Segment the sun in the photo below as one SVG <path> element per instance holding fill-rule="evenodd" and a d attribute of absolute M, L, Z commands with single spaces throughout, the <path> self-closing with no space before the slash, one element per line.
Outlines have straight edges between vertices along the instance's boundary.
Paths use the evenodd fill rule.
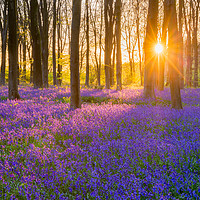
<path fill-rule="evenodd" d="M 158 54 L 162 53 L 164 48 L 163 47 L 162 45 L 158 43 L 157 45 L 156 43 L 155 50 L 157 54 Z"/>

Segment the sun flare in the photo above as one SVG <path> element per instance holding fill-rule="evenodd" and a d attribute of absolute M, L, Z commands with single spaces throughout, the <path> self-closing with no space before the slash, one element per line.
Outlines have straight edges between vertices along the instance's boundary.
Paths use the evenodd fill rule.
<path fill-rule="evenodd" d="M 163 52 L 163 46 L 162 45 L 158 43 L 157 45 L 156 43 L 155 49 L 156 53 L 160 54 L 161 53 Z"/>

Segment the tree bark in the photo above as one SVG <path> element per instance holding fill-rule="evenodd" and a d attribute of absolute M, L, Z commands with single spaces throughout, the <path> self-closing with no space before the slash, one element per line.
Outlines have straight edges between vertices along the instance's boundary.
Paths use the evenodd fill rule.
<path fill-rule="evenodd" d="M 70 66 L 70 77 L 71 85 L 70 83 L 71 89 L 71 96 L 70 107 L 73 109 L 79 108 L 81 107 L 80 88 L 79 66 L 79 42 L 80 26 L 81 6 L 81 0 L 73 0 L 72 15 L 72 22 L 71 41 L 71 47 Z"/>
<path fill-rule="evenodd" d="M 113 86 L 114 84 L 114 71 L 115 67 L 116 53 L 116 39 L 114 34 L 113 37 L 113 43 L 112 54 L 111 58 L 112 58 L 111 62 L 110 71 L 110 86 Z"/>
<path fill-rule="evenodd" d="M 183 17 L 183 5 L 184 1 L 183 0 L 179 0 L 179 57 L 180 73 L 180 89 L 183 89 L 184 87 L 184 77 L 183 62 L 183 29 L 182 31 L 183 27 L 183 21 L 182 23 Z"/>
<path fill-rule="evenodd" d="M 30 4 L 30 8 L 31 26 L 32 43 L 33 55 L 33 78 L 34 88 L 41 88 L 43 87 L 42 74 L 41 55 L 41 40 L 39 28 L 38 23 L 38 4 L 37 0 L 31 0 Z"/>
<path fill-rule="evenodd" d="M 89 7 L 88 3 L 89 4 L 88 0 L 86 0 L 86 42 L 87 46 L 86 55 L 86 77 L 85 84 L 88 88 L 89 86 L 89 53 L 90 49 L 89 42 Z"/>
<path fill-rule="evenodd" d="M 188 87 L 191 87 L 191 74 L 192 56 L 191 58 L 192 54 L 192 50 L 191 47 L 192 49 L 191 40 L 190 32 L 189 30 L 187 37 L 186 51 L 187 59 L 186 74 L 186 83 Z"/>
<path fill-rule="evenodd" d="M 61 39 L 62 41 L 61 34 L 61 2 L 62 1 L 58 0 L 58 6 L 57 19 L 58 17 L 57 22 L 58 20 L 57 29 L 57 39 L 58 51 L 57 49 L 58 55 L 58 59 L 57 74 L 57 85 L 60 86 L 61 86 L 62 82 L 62 72 L 61 57 Z"/>
<path fill-rule="evenodd" d="M 191 47 L 192 49 L 191 40 L 191 0 L 190 2 L 190 6 L 189 8 L 190 10 L 188 18 L 189 18 L 188 23 L 187 20 L 186 11 L 184 3 L 183 2 L 183 7 L 185 23 L 185 27 L 187 35 L 186 44 L 186 58 L 187 62 L 186 71 L 186 85 L 189 87 L 191 87 L 191 80 L 192 76 L 191 78 L 192 68 L 191 70 L 192 66 L 191 67 L 192 63 L 192 51 Z"/>
<path fill-rule="evenodd" d="M 6 33 L 2 33 L 2 55 L 1 70 L 1 85 L 5 85 L 5 75 L 6 61 L 6 50 L 7 36 L 7 30 Z"/>
<path fill-rule="evenodd" d="M 116 64 L 116 68 L 117 84 L 117 90 L 121 90 L 122 88 L 122 63 L 121 46 L 121 10 L 122 4 L 121 0 L 116 0 L 116 41 L 117 45 L 116 60 L 117 61 Z"/>
<path fill-rule="evenodd" d="M 4 5 L 4 7 L 3 16 L 0 15 L 1 16 L 3 21 L 0 20 L 0 29 L 2 42 L 1 47 L 2 51 L 1 68 L 1 74 L 0 85 L 5 85 L 5 76 L 6 60 L 6 51 L 7 35 L 8 23 L 7 6 L 8 1 L 6 0 L 5 0 Z"/>
<path fill-rule="evenodd" d="M 47 0 L 40 0 L 40 4 L 41 12 L 42 22 L 38 24 L 40 24 L 41 39 L 42 53 L 42 72 L 43 86 L 46 88 L 48 88 L 48 39 L 49 23 L 48 18 L 49 16 L 47 8 Z M 41 18 L 40 19 L 41 21 Z"/>
<path fill-rule="evenodd" d="M 110 76 L 111 62 L 111 58 L 113 42 L 113 21 L 114 17 L 113 8 L 113 0 L 104 0 L 104 11 L 105 29 L 105 75 L 106 89 L 110 89 Z"/>
<path fill-rule="evenodd" d="M 56 0 L 54 0 L 53 3 L 53 41 L 52 48 L 53 56 L 52 54 L 53 60 L 53 85 L 55 86 L 57 84 L 56 73 L 56 48 L 55 50 L 56 46 Z"/>
<path fill-rule="evenodd" d="M 145 52 L 145 66 L 144 93 L 144 97 L 147 98 L 155 98 L 154 83 L 155 85 L 155 67 L 157 64 L 157 56 L 155 52 L 155 46 L 157 42 L 157 30 L 158 10 L 158 0 L 149 0 L 149 5 L 147 22 L 147 26 L 145 42 L 144 50 Z"/>
<path fill-rule="evenodd" d="M 23 51 L 23 70 L 22 75 L 23 73 L 22 79 L 25 83 L 26 81 L 26 62 L 27 46 L 27 40 L 26 42 L 27 38 L 26 40 L 27 28 L 27 20 L 26 9 L 25 2 L 23 2 L 24 15 L 23 30 L 23 37 L 22 41 Z"/>
<path fill-rule="evenodd" d="M 9 94 L 8 96 L 10 100 L 19 99 L 20 99 L 19 93 L 18 92 L 17 73 L 17 65 L 18 61 L 17 58 L 18 53 L 17 28 L 17 13 L 16 9 L 17 5 L 16 6 L 17 2 L 16 0 L 9 0 L 8 3 L 8 18 L 9 36 L 8 44 L 9 52 Z"/>
<path fill-rule="evenodd" d="M 193 16 L 194 24 L 193 23 L 194 27 L 194 34 L 193 34 L 194 36 L 193 41 L 194 57 L 194 79 L 193 84 L 195 88 L 198 87 L 198 37 L 197 39 L 198 33 L 198 25 L 199 25 L 198 21 L 199 17 L 199 12 L 200 2 L 199 0 L 196 6 L 196 16 Z M 195 11 L 194 12 L 195 14 Z"/>
<path fill-rule="evenodd" d="M 142 87 L 143 83 L 143 79 L 142 66 L 142 57 L 141 52 L 140 37 L 140 32 L 139 27 L 140 23 L 139 14 L 140 11 L 139 6 L 139 2 L 140 4 L 139 0 L 137 0 L 137 8 L 136 6 L 137 10 L 137 17 L 136 21 L 137 33 L 138 49 L 139 55 L 139 63 L 140 79 L 140 83 Z"/>
<path fill-rule="evenodd" d="M 170 82 L 171 100 L 171 104 L 172 108 L 177 109 L 182 109 L 182 104 L 180 91 L 179 76 L 179 61 L 178 63 L 179 48 L 178 44 L 179 40 L 178 39 L 179 35 L 177 25 L 176 5 L 176 1 L 174 0 L 166 0 L 167 2 L 167 12 L 169 17 L 168 32 L 168 40 L 169 58 L 169 62 Z"/>
<path fill-rule="evenodd" d="M 164 72 L 165 70 L 166 56 L 167 53 L 166 46 L 167 30 L 168 22 L 167 22 L 166 1 L 164 1 L 164 16 L 162 29 L 161 44 L 162 44 L 164 48 L 164 52 L 160 55 L 159 54 L 160 58 L 160 65 L 158 69 L 158 89 L 159 91 L 163 91 L 164 89 Z"/>

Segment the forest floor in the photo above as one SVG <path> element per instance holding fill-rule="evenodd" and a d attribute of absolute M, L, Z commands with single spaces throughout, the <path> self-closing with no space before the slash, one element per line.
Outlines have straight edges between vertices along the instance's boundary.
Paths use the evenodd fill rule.
<path fill-rule="evenodd" d="M 19 92 L 22 100 L 12 101 L 7 100 L 8 87 L 0 87 L 0 199 L 38 200 L 67 199 L 72 200 L 95 199 L 159 199 L 199 199 L 200 195 L 200 89 L 182 89 L 183 110 L 174 110 L 170 108 L 170 93 L 168 88 L 161 92 L 156 91 L 157 101 L 142 99 L 142 89 L 125 89 L 121 91 L 111 90 L 81 89 L 82 103 L 82 108 L 72 111 L 69 104 L 70 98 L 70 92 L 68 88 L 53 88 L 38 90 L 28 87 L 20 87 Z"/>

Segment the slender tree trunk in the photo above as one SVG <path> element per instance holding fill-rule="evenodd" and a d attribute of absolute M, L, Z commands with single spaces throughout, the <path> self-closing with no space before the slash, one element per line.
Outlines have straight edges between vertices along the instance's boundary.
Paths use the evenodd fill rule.
<path fill-rule="evenodd" d="M 170 82 L 171 98 L 171 102 L 172 108 L 177 109 L 182 109 L 182 104 L 180 91 L 179 76 L 179 61 L 178 63 L 179 56 L 178 58 L 179 52 L 179 48 L 178 44 L 179 40 L 178 39 L 179 35 L 177 25 L 176 5 L 176 0 L 166 0 L 167 2 L 167 12 L 169 17 L 168 32 L 169 37 L 168 38 L 169 59 L 170 63 L 169 61 Z"/>
<path fill-rule="evenodd" d="M 200 1 L 199 1 L 196 7 L 196 15 L 194 21 L 194 62 L 195 60 L 194 67 L 194 82 L 193 84 L 195 88 L 198 87 L 198 37 L 197 39 L 198 33 L 198 27 L 199 11 Z"/>
<path fill-rule="evenodd" d="M 116 60 L 117 61 L 116 64 L 117 86 L 117 90 L 121 90 L 122 88 L 122 63 L 121 46 L 121 10 L 122 4 L 121 0 L 116 0 L 116 41 L 117 45 Z"/>
<path fill-rule="evenodd" d="M 18 42 L 19 48 L 19 54 L 18 52 L 19 58 L 19 69 L 18 82 L 18 86 L 21 80 L 22 75 L 23 77 L 22 72 L 22 64 L 23 60 L 22 62 L 23 57 L 22 53 L 23 55 L 22 49 L 23 51 L 22 46 L 22 40 L 21 38 L 19 42 L 18 40 L 19 44 Z"/>
<path fill-rule="evenodd" d="M 23 74 L 22 78 L 25 83 L 26 81 L 26 68 L 27 62 L 26 64 L 27 58 L 27 37 L 26 39 L 27 31 L 27 11 L 25 2 L 23 2 L 24 18 L 23 27 L 24 25 L 23 29 L 23 33 L 24 31 L 23 36 Z"/>
<path fill-rule="evenodd" d="M 113 0 L 104 0 L 104 11 L 105 29 L 105 73 L 106 89 L 110 89 L 110 78 L 111 60 L 112 51 L 113 41 L 113 6 Z"/>
<path fill-rule="evenodd" d="M 99 55 L 99 62 L 98 77 L 98 85 L 100 88 L 101 84 L 101 74 L 102 60 L 102 37 L 103 33 L 102 35 L 103 29 L 103 4 L 101 4 L 101 19 L 100 28 L 99 43 L 99 52 L 100 50 Z"/>
<path fill-rule="evenodd" d="M 57 73 L 57 85 L 60 86 L 61 86 L 62 80 L 62 73 L 61 58 L 61 39 L 62 41 L 61 34 L 61 10 L 60 11 L 61 4 L 60 0 L 58 2 L 58 11 L 57 15 L 58 19 L 57 22 L 58 20 L 57 31 L 57 39 L 58 51 L 57 49 L 58 55 L 58 65 L 57 68 L 58 66 L 57 70 L 58 68 Z"/>
<path fill-rule="evenodd" d="M 110 69 L 110 86 L 113 86 L 114 84 L 114 71 L 115 65 L 116 55 L 115 57 L 116 53 L 116 45 L 115 34 L 113 37 L 113 46 L 112 50 L 113 48 L 112 53 L 112 59 Z"/>
<path fill-rule="evenodd" d="M 42 72 L 43 86 L 46 88 L 48 88 L 48 39 L 49 21 L 48 16 L 49 18 L 47 7 L 47 0 L 40 0 L 41 14 L 42 18 L 42 22 L 40 21 L 39 25 L 40 25 L 41 38 L 42 54 Z M 41 18 L 39 19 L 41 20 Z"/>
<path fill-rule="evenodd" d="M 3 24 L 0 19 L 0 26 L 1 40 L 2 38 L 1 43 L 2 54 L 1 65 L 1 70 L 0 85 L 5 85 L 5 76 L 6 60 L 6 50 L 7 44 L 6 46 L 7 41 L 7 37 L 8 21 L 7 9 L 8 7 L 8 0 L 5 0 L 4 2 L 4 6 L 3 15 L 2 17 L 0 12 L 0 18 L 1 16 L 3 20 Z"/>
<path fill-rule="evenodd" d="M 158 90 L 163 91 L 164 89 L 164 75 L 166 59 L 166 52 L 167 54 L 166 46 L 167 30 L 168 22 L 167 22 L 166 1 L 164 1 L 164 18 L 163 22 L 162 31 L 161 44 L 162 44 L 164 48 L 164 52 L 160 55 L 159 54 L 160 64 L 158 70 L 159 71 L 158 76 Z"/>
<path fill-rule="evenodd" d="M 141 52 L 140 37 L 140 32 L 139 27 L 140 23 L 139 14 L 140 10 L 139 9 L 139 0 L 137 0 L 137 8 L 136 6 L 137 10 L 137 17 L 136 21 L 137 33 L 138 49 L 139 55 L 139 63 L 140 79 L 140 83 L 142 87 L 143 84 L 143 80 L 142 65 L 142 59 Z"/>
<path fill-rule="evenodd" d="M 2 58 L 1 62 L 2 60 L 1 65 L 1 85 L 5 85 L 5 75 L 6 61 L 6 50 L 7 36 L 7 31 L 6 29 L 6 33 L 3 34 L 2 32 Z"/>
<path fill-rule="evenodd" d="M 90 1 L 86 0 L 86 41 L 87 45 L 86 56 L 86 77 L 85 84 L 88 88 L 89 84 L 89 53 L 90 49 L 89 42 L 89 4 L 88 6 L 89 2 Z"/>
<path fill-rule="evenodd" d="M 70 83 L 71 89 L 71 96 L 70 107 L 73 109 L 80 108 L 81 106 L 80 89 L 80 85 L 79 66 L 79 44 L 80 26 L 81 6 L 81 0 L 73 0 L 72 17 L 71 45 L 71 49 L 70 66 L 70 72 L 71 72 L 70 76 L 71 84 Z"/>
<path fill-rule="evenodd" d="M 183 0 L 179 0 L 179 41 L 180 39 L 179 44 L 179 57 L 180 73 L 180 88 L 183 89 L 184 87 L 184 77 L 183 62 L 183 35 L 182 31 L 183 32 L 182 28 L 183 24 L 182 22 L 183 18 L 183 5 L 184 1 Z"/>
<path fill-rule="evenodd" d="M 155 98 L 154 83 L 155 85 L 155 67 L 157 64 L 157 56 L 155 53 L 155 46 L 157 42 L 157 29 L 158 9 L 158 0 L 149 0 L 149 5 L 147 23 L 147 28 L 145 42 L 145 70 L 144 93 L 144 97 L 147 98 Z"/>
<path fill-rule="evenodd" d="M 190 75 L 191 77 L 191 71 L 192 59 L 191 55 L 192 57 L 192 51 L 191 47 L 192 49 L 191 40 L 190 32 L 189 30 L 187 37 L 186 49 L 187 61 L 186 74 L 186 78 L 187 86 L 190 87 L 191 87 L 191 79 Z"/>
<path fill-rule="evenodd" d="M 57 84 L 56 75 L 56 48 L 55 50 L 56 46 L 56 0 L 54 0 L 53 3 L 53 43 L 52 47 L 53 57 L 53 85 L 55 86 Z"/>
<path fill-rule="evenodd" d="M 39 28 L 38 23 L 38 4 L 37 0 L 31 0 L 30 4 L 30 8 L 31 26 L 31 31 L 32 39 L 33 59 L 33 78 L 34 88 L 41 88 L 43 87 L 42 74 L 41 55 L 41 40 Z"/>
<path fill-rule="evenodd" d="M 15 0 L 9 0 L 8 5 L 8 16 L 9 38 L 8 42 L 9 54 L 9 95 L 8 95 L 10 100 L 19 99 L 20 99 L 19 93 L 18 93 L 17 74 L 17 61 L 18 63 L 17 56 L 18 52 L 17 37 L 17 17 L 16 19 L 17 13 L 16 9 L 17 5 L 17 1 Z"/>
<path fill-rule="evenodd" d="M 71 46 L 71 28 L 70 24 L 68 20 L 68 9 L 66 5 L 66 21 L 67 25 L 68 39 L 68 53 L 70 56 Z"/>
<path fill-rule="evenodd" d="M 30 68 L 30 83 L 33 83 L 33 64 L 32 57 L 33 57 L 32 55 L 31 57 L 31 52 L 32 50 L 32 54 L 33 56 L 33 50 L 34 49 L 29 49 L 29 53 L 28 51 L 29 56 Z"/>
<path fill-rule="evenodd" d="M 190 12 L 188 17 L 189 19 L 187 24 L 187 19 L 185 5 L 183 2 L 183 8 L 185 23 L 185 27 L 187 35 L 186 44 L 186 58 L 187 62 L 186 69 L 186 85 L 190 87 L 191 85 L 190 75 L 191 73 L 191 61 L 192 63 L 191 54 L 191 28 L 190 30 L 191 26 L 191 1 L 190 4 L 190 8 L 189 6 Z"/>
<path fill-rule="evenodd" d="M 26 39 L 24 35 L 23 42 L 23 74 L 22 78 L 25 83 L 26 81 L 26 52 L 27 54 L 26 47 Z"/>

